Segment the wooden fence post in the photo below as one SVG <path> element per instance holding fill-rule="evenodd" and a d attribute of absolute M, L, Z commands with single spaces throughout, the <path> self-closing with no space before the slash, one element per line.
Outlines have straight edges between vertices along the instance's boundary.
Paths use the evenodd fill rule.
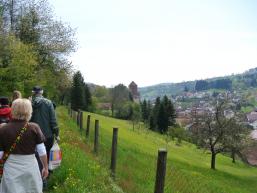
<path fill-rule="evenodd" d="M 111 172 L 111 176 L 115 179 L 116 164 L 117 156 L 117 149 L 118 133 L 118 128 L 113 128 L 113 132 L 112 145 L 111 160 L 111 167 L 110 165 Z"/>
<path fill-rule="evenodd" d="M 86 138 L 88 139 L 89 138 L 90 124 L 90 117 L 92 116 L 88 115 L 87 117 L 87 121 L 86 134 Z"/>
<path fill-rule="evenodd" d="M 77 114 L 76 120 L 77 126 L 80 126 L 80 109 L 78 109 Z"/>
<path fill-rule="evenodd" d="M 71 107 L 70 110 L 70 115 L 69 113 L 70 117 L 71 119 L 72 117 L 72 115 L 73 111 Z"/>
<path fill-rule="evenodd" d="M 75 111 L 74 123 L 75 122 L 77 125 L 77 121 L 78 111 Z"/>
<path fill-rule="evenodd" d="M 99 144 L 99 120 L 95 120 L 95 130 L 94 145 L 94 153 L 98 154 Z"/>
<path fill-rule="evenodd" d="M 75 119 L 75 111 L 73 109 L 72 114 L 72 118 L 74 122 Z"/>
<path fill-rule="evenodd" d="M 70 105 L 69 103 L 67 107 L 68 113 L 69 116 L 70 114 Z"/>
<path fill-rule="evenodd" d="M 157 167 L 156 174 L 155 189 L 154 193 L 164 193 L 165 178 L 166 172 L 166 166 L 167 154 L 167 150 L 165 149 L 159 149 L 158 152 L 158 156 Z"/>
<path fill-rule="evenodd" d="M 73 120 L 75 123 L 76 120 L 76 115 L 77 117 L 76 113 L 77 113 L 74 109 L 73 114 Z"/>
<path fill-rule="evenodd" d="M 83 111 L 81 111 L 80 114 L 80 130 L 82 133 L 83 129 Z"/>

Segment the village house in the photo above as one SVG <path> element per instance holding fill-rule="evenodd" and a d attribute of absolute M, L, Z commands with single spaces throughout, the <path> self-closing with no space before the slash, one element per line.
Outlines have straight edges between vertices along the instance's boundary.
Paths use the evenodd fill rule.
<path fill-rule="evenodd" d="M 257 112 L 253 111 L 248 114 L 247 115 L 247 120 L 249 123 L 253 123 L 253 122 L 257 121 Z"/>
<path fill-rule="evenodd" d="M 247 114 L 247 120 L 249 124 L 250 125 L 254 128 L 252 129 L 257 129 L 257 112 L 253 111 L 251 113 Z"/>
<path fill-rule="evenodd" d="M 98 103 L 97 105 L 99 109 L 106 110 L 111 110 L 111 103 Z"/>

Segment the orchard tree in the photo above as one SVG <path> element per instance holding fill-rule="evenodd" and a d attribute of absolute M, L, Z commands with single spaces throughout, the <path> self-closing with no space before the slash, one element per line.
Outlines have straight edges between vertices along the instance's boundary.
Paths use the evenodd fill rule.
<path fill-rule="evenodd" d="M 246 160 L 245 157 L 242 152 L 248 147 L 252 144 L 252 140 L 250 136 L 250 134 L 252 130 L 246 125 L 245 126 L 245 122 L 242 118 L 242 115 L 237 115 L 237 117 L 234 117 L 229 126 L 230 132 L 230 133 L 227 137 L 223 139 L 223 146 L 226 147 L 228 152 L 231 153 L 232 162 L 235 163 L 236 159 L 235 160 L 236 155 L 242 159 L 244 161 Z"/>
<path fill-rule="evenodd" d="M 238 118 L 236 116 L 230 117 L 226 117 L 224 113 L 226 109 L 227 110 L 231 108 L 228 102 L 224 101 L 218 101 L 215 105 L 215 112 L 207 111 L 203 114 L 199 116 L 196 112 L 193 118 L 193 123 L 190 129 L 193 136 L 196 141 L 197 145 L 204 148 L 209 150 L 211 153 L 211 169 L 216 169 L 216 155 L 222 152 L 227 152 L 234 148 L 239 149 L 235 146 L 239 136 L 241 137 L 245 136 L 243 133 L 241 125 L 237 122 Z"/>
<path fill-rule="evenodd" d="M 141 108 L 139 104 L 137 103 L 131 102 L 131 110 L 130 119 L 132 123 L 133 127 L 133 131 L 135 127 L 135 125 L 136 125 L 140 122 L 141 118 Z"/>

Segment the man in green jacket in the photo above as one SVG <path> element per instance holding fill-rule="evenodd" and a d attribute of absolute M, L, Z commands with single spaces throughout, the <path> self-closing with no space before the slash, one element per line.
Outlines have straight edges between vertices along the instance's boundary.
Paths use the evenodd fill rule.
<path fill-rule="evenodd" d="M 46 149 L 48 154 L 54 142 L 54 138 L 59 136 L 59 131 L 56 118 L 54 107 L 52 101 L 48 99 L 43 97 L 43 89 L 39 86 L 35 86 L 32 91 L 33 93 L 32 103 L 33 111 L 31 121 L 37 123 L 40 127 L 46 139 L 45 143 Z"/>
<path fill-rule="evenodd" d="M 32 112 L 31 122 L 33 122 L 37 123 L 40 127 L 46 139 L 45 144 L 48 159 L 49 161 L 49 154 L 50 150 L 53 145 L 55 137 L 58 141 L 59 139 L 59 130 L 56 118 L 54 107 L 52 101 L 48 99 L 43 97 L 43 89 L 39 86 L 35 86 L 32 91 L 33 95 L 32 100 L 33 114 Z M 42 166 L 41 165 L 40 161 L 38 161 L 39 165 L 40 168 Z M 46 182 L 47 181 L 43 182 L 46 183 Z M 45 183 L 44 186 L 46 185 Z"/>

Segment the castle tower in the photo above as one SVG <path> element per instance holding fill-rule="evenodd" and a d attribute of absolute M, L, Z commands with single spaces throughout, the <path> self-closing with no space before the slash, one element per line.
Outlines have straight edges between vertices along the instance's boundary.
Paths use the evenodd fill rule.
<path fill-rule="evenodd" d="M 138 91 L 138 87 L 136 83 L 133 81 L 129 84 L 129 89 L 132 95 L 133 99 L 135 102 L 139 102 L 140 100 L 140 95 Z"/>

